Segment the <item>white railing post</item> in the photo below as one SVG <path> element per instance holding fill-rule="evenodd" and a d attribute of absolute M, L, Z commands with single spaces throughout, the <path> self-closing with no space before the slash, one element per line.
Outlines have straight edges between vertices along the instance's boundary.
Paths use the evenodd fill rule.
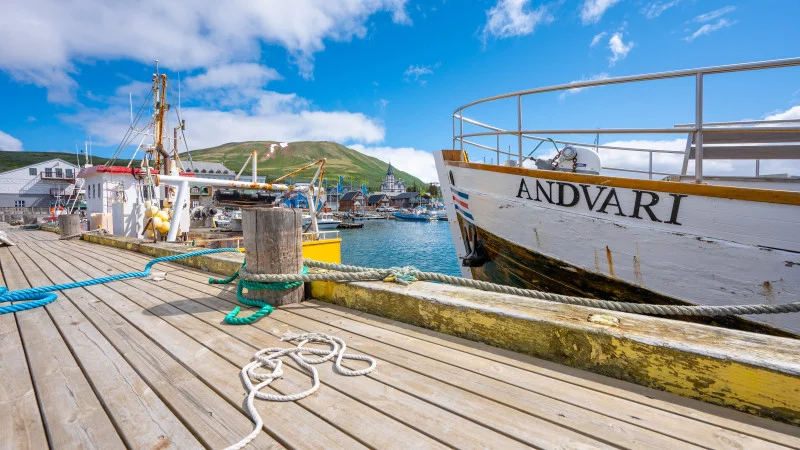
<path fill-rule="evenodd" d="M 459 111 L 460 127 L 460 134 L 459 138 L 460 144 L 460 148 L 463 152 L 464 147 L 463 142 L 463 122 L 464 124 L 463 115 L 463 109 Z"/>
<path fill-rule="evenodd" d="M 497 156 L 496 160 L 496 164 L 499 165 L 500 163 L 500 134 L 497 134 L 496 137 L 496 156 Z"/>
<path fill-rule="evenodd" d="M 522 138 L 522 107 L 521 100 L 522 96 L 518 94 L 517 98 L 518 114 L 518 134 L 517 132 L 518 138 L 518 163 L 521 168 L 522 166 L 522 157 L 523 153 Z"/>
<path fill-rule="evenodd" d="M 649 153 L 649 169 L 648 173 L 649 175 L 649 179 L 652 180 L 653 170 L 653 152 L 651 151 L 647 153 Z"/>
<path fill-rule="evenodd" d="M 696 111 L 695 126 L 696 128 L 694 142 L 695 140 L 695 180 L 697 183 L 701 183 L 703 179 L 703 73 L 699 71 L 696 75 Z"/>

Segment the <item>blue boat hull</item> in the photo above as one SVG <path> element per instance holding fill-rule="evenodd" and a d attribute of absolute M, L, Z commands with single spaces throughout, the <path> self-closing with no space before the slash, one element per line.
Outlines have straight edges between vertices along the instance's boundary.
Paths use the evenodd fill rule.
<path fill-rule="evenodd" d="M 429 221 L 429 218 L 425 216 L 421 216 L 412 214 L 405 214 L 396 212 L 392 214 L 396 219 L 400 220 L 413 221 Z"/>

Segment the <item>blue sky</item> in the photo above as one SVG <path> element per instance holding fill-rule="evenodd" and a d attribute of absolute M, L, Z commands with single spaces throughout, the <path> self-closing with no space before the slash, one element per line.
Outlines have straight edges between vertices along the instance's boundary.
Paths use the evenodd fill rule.
<path fill-rule="evenodd" d="M 124 134 L 128 118 L 128 94 L 140 100 L 146 92 L 156 58 L 176 89 L 180 72 L 182 113 L 187 122 L 187 141 L 191 149 L 244 140 L 333 140 L 378 157 L 429 180 L 434 179 L 430 152 L 451 145 L 451 112 L 460 105 L 479 98 L 517 90 L 588 79 L 798 56 L 800 1 L 601 0 L 523 1 L 388 0 L 219 2 L 204 0 L 185 2 L 70 0 L 7 0 L 0 4 L 0 148 L 13 150 L 72 151 L 92 135 L 96 154 L 110 155 Z M 666 127 L 693 121 L 693 81 L 679 80 L 627 88 L 609 87 L 525 99 L 525 128 L 636 126 Z M 756 74 L 726 75 L 707 80 L 705 121 L 800 117 L 800 68 L 790 68 Z M 504 127 L 515 126 L 514 109 L 510 105 L 471 110 L 466 115 Z M 651 141 L 656 148 L 683 148 L 674 136 L 608 136 L 602 142 Z M 721 172 L 743 170 L 741 164 L 718 165 Z M 621 163 L 642 164 L 627 157 Z"/>

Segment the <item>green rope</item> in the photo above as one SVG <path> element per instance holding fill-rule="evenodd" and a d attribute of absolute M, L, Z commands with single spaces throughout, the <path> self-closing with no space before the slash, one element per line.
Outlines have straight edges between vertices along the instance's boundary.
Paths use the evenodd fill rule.
<path fill-rule="evenodd" d="M 275 309 L 265 301 L 246 298 L 243 294 L 243 289 L 248 289 L 248 291 L 267 290 L 286 290 L 295 288 L 302 285 L 303 281 L 279 282 L 274 282 L 268 283 L 239 279 L 236 292 L 237 298 L 242 304 L 253 307 L 261 307 L 258 311 L 246 317 L 237 317 L 241 309 L 237 306 L 225 316 L 224 321 L 229 324 L 234 325 L 242 325 L 251 324 L 257 321 L 263 317 L 270 314 Z M 226 278 L 219 279 L 209 278 L 209 284 L 227 284 L 232 282 L 239 277 L 240 271 L 246 268 L 246 262 L 233 274 Z M 308 269 L 304 266 L 300 274 L 308 274 Z"/>

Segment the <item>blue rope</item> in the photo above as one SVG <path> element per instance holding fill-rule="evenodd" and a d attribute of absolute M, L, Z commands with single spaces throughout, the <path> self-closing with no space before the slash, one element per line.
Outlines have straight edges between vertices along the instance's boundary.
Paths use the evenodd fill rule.
<path fill-rule="evenodd" d="M 208 254 L 226 252 L 239 251 L 234 248 L 218 248 L 216 249 L 209 249 L 183 254 L 159 257 L 148 262 L 143 271 L 126 273 L 80 281 L 50 286 L 31 288 L 13 291 L 8 291 L 6 287 L 0 286 L 0 303 L 11 302 L 24 302 L 0 307 L 0 315 L 14 312 L 18 312 L 43 306 L 57 300 L 57 295 L 51 292 L 95 285 L 132 278 L 146 277 L 150 275 L 150 270 L 155 264 Z"/>

